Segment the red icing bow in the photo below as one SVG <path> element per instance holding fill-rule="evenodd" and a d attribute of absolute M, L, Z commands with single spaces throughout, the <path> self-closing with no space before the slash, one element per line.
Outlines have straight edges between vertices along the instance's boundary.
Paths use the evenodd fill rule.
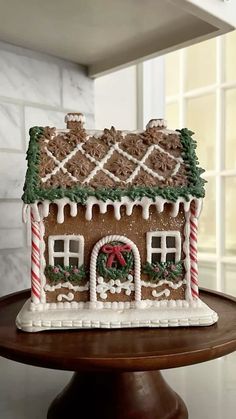
<path fill-rule="evenodd" d="M 101 250 L 105 253 L 110 255 L 109 256 L 107 262 L 107 266 L 109 269 L 112 265 L 115 258 L 118 260 L 121 266 L 125 266 L 126 264 L 126 262 L 122 254 L 122 252 L 130 252 L 131 250 L 131 246 L 127 244 L 123 245 L 115 245 L 107 244 L 103 246 Z"/>

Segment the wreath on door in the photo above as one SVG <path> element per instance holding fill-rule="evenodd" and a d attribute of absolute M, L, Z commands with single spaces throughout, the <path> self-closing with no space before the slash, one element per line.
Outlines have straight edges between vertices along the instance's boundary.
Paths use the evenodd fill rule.
<path fill-rule="evenodd" d="M 119 242 L 111 242 L 102 246 L 98 255 L 97 260 L 97 271 L 100 276 L 106 279 L 126 279 L 129 274 L 133 274 L 134 260 L 132 249 L 130 245 Z"/>

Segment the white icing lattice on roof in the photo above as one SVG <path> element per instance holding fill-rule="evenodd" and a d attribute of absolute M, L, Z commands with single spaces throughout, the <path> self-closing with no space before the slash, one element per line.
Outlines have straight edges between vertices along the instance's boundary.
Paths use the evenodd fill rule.
<path fill-rule="evenodd" d="M 73 182 L 83 185 L 89 184 L 95 177 L 101 171 L 117 184 L 129 184 L 133 182 L 141 169 L 149 175 L 160 181 L 164 181 L 165 177 L 147 165 L 146 162 L 149 157 L 156 150 L 165 155 L 176 163 L 169 177 L 170 178 L 174 176 L 178 173 L 183 161 L 182 157 L 176 157 L 157 144 L 153 144 L 149 146 L 141 160 L 138 159 L 120 147 L 118 141 L 110 146 L 105 156 L 100 160 L 95 158 L 85 151 L 83 147 L 87 142 L 82 142 L 76 145 L 76 146 L 61 162 L 48 148 L 48 141 L 45 141 L 43 148 L 48 157 L 52 159 L 56 166 L 53 170 L 41 179 L 42 183 L 44 183 L 51 179 L 51 177 L 57 174 L 61 170 L 70 177 Z M 83 181 L 80 180 L 71 174 L 69 170 L 64 166 L 75 156 L 78 151 L 92 163 L 95 165 Z M 114 155 L 114 153 L 117 153 L 131 162 L 135 165 L 132 172 L 126 180 L 122 180 L 108 169 L 105 166 Z M 78 164 L 79 166 L 79 159 Z"/>

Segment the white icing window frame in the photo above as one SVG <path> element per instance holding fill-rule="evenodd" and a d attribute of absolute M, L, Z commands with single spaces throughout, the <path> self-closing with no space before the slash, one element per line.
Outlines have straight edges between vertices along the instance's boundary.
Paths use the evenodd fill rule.
<path fill-rule="evenodd" d="M 84 264 L 84 237 L 81 235 L 53 235 L 48 237 L 48 244 L 49 264 L 54 267 L 54 258 L 56 257 L 60 257 L 64 259 L 64 266 L 69 266 L 69 258 L 78 258 L 78 267 Z M 62 240 L 64 243 L 64 251 L 62 252 L 55 252 L 54 249 L 54 244 L 56 240 Z M 78 252 L 71 252 L 70 249 L 70 241 L 74 240 L 72 241 L 78 241 L 79 243 L 78 248 Z"/>
<path fill-rule="evenodd" d="M 181 236 L 179 231 L 151 231 L 153 232 L 148 232 L 146 233 L 147 239 L 147 262 L 152 263 L 152 256 L 154 253 L 157 254 L 161 254 L 161 262 L 166 262 L 166 255 L 170 253 L 174 253 L 175 255 L 175 263 L 179 262 L 180 261 L 181 253 Z M 159 237 L 161 242 L 161 246 L 160 248 L 154 247 L 152 245 L 152 238 L 154 237 Z M 167 237 L 174 237 L 175 239 L 175 247 L 167 247 Z"/>

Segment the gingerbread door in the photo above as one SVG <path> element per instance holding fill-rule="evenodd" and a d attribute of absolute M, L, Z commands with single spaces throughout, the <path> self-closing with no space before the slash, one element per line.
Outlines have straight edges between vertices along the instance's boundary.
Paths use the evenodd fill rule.
<path fill-rule="evenodd" d="M 107 306 L 114 302 L 121 303 L 136 301 L 140 301 L 141 297 L 140 264 L 140 256 L 137 246 L 130 240 L 124 236 L 116 235 L 104 237 L 96 243 L 91 254 L 90 269 L 90 301 L 94 302 L 98 301 L 106 303 Z"/>

